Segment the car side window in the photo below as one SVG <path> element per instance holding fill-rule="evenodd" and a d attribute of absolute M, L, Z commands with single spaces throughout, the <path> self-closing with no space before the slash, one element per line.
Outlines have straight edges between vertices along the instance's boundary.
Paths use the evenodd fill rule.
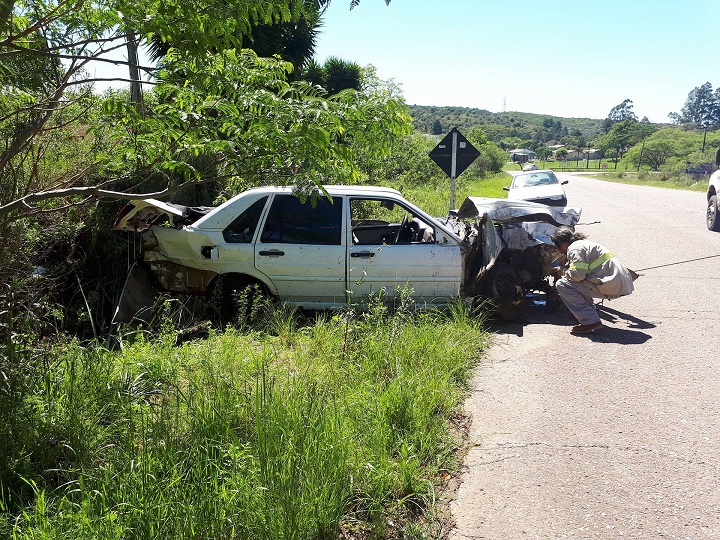
<path fill-rule="evenodd" d="M 433 227 L 418 217 L 413 215 L 411 211 L 400 205 L 386 199 L 358 198 L 350 201 L 352 232 L 353 244 L 365 245 L 433 243 L 435 239 L 435 232 Z"/>
<path fill-rule="evenodd" d="M 231 243 L 250 243 L 256 230 L 263 210 L 268 198 L 266 195 L 254 203 L 237 217 L 223 232 L 223 236 L 226 242 Z"/>
<path fill-rule="evenodd" d="M 333 197 L 332 202 L 326 197 L 320 196 L 313 202 L 309 197 L 304 203 L 298 198 L 292 195 L 276 195 L 273 201 L 260 238 L 261 243 L 275 243 L 337 245 L 341 245 L 342 201 L 341 197 Z"/>

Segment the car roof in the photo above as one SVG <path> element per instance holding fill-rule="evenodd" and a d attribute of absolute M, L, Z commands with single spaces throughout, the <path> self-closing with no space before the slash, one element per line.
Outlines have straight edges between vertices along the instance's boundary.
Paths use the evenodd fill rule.
<path fill-rule="evenodd" d="M 516 176 L 524 175 L 528 174 L 549 173 L 555 174 L 553 170 L 549 169 L 534 169 L 536 170 L 524 171 L 518 172 L 518 173 L 513 176 Z"/>
<path fill-rule="evenodd" d="M 331 185 L 323 186 L 330 196 L 358 196 L 365 197 L 388 196 L 401 200 L 413 209 L 413 214 L 428 220 L 442 229 L 444 233 L 458 241 L 462 240 L 451 228 L 406 199 L 398 189 L 379 186 Z M 219 217 L 240 198 L 247 198 L 256 200 L 272 194 L 292 194 L 297 189 L 291 186 L 265 186 L 249 189 L 228 200 L 195 222 L 192 227 L 199 229 L 206 228 L 212 229 L 219 226 Z"/>
<path fill-rule="evenodd" d="M 333 195 L 390 195 L 403 196 L 397 189 L 379 186 L 342 185 L 323 185 L 322 187 L 328 194 Z M 291 193 L 295 192 L 296 188 L 292 186 L 265 186 L 250 189 L 238 195 L 242 195 L 251 192 L 268 194 L 277 193 Z"/>

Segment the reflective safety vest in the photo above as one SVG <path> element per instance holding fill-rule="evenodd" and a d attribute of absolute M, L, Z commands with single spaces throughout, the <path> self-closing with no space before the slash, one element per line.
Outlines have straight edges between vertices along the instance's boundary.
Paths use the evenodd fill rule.
<path fill-rule="evenodd" d="M 608 250 L 603 246 L 589 240 L 578 240 L 570 245 L 567 252 L 568 266 L 564 276 L 569 280 L 575 282 L 586 281 L 592 283 L 593 287 L 607 298 L 615 298 L 629 294 L 634 290 L 633 281 L 630 271 Z"/>

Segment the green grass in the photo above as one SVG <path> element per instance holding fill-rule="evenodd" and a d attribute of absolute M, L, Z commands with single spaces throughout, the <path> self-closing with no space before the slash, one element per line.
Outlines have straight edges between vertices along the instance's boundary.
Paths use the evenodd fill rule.
<path fill-rule="evenodd" d="M 630 184 L 673 189 L 679 189 L 695 191 L 706 191 L 708 186 L 708 177 L 701 175 L 690 175 L 682 174 L 674 175 L 669 175 L 662 173 L 643 171 L 638 172 L 634 171 L 620 172 L 612 172 L 602 173 L 596 176 L 597 178 L 605 181 Z"/>
<path fill-rule="evenodd" d="M 126 336 L 119 351 L 69 344 L 52 351 L 53 364 L 39 373 L 13 420 L 16 445 L 0 479 L 0 538 L 66 538 L 80 539 L 161 538 L 335 539 L 341 532 L 365 538 L 399 538 L 418 530 L 416 518 L 432 507 L 439 471 L 456 467 L 457 441 L 450 435 L 448 420 L 464 398 L 471 370 L 489 336 L 460 303 L 443 312 L 413 312 L 405 308 L 391 314 L 380 302 L 364 314 L 346 312 L 303 324 L 291 313 L 270 315 L 264 328 L 222 331 L 178 347 L 171 331 L 151 340 L 142 334 Z"/>

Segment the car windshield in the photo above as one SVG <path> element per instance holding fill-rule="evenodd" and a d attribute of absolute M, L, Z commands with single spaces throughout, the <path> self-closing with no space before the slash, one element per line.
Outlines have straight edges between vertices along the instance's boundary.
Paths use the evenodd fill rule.
<path fill-rule="evenodd" d="M 539 172 L 535 173 L 522 175 L 517 175 L 513 181 L 513 187 L 516 188 L 530 187 L 544 185 L 557 184 L 558 181 L 554 174 L 547 172 Z"/>

